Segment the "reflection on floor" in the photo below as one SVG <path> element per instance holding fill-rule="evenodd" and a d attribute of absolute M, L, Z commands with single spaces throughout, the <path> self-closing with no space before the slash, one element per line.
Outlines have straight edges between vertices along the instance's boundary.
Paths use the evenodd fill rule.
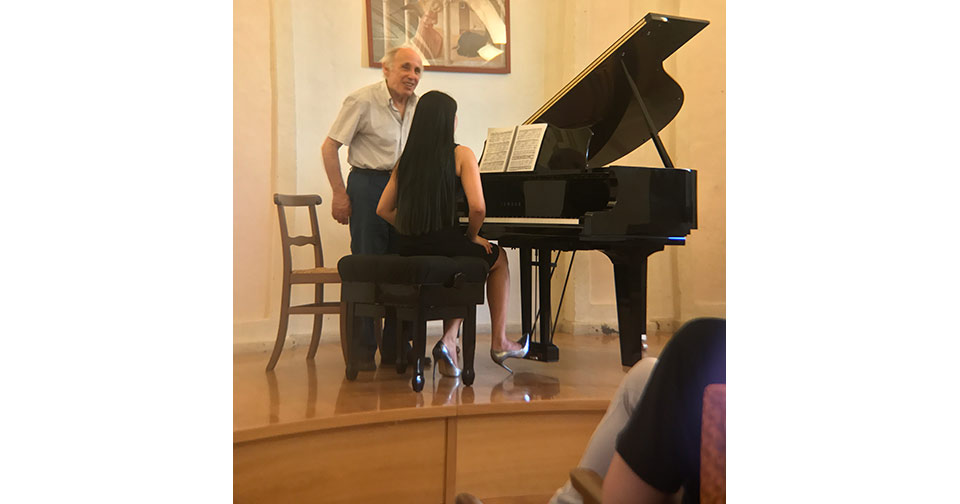
<path fill-rule="evenodd" d="M 469 492 L 495 504 L 543 502 L 566 479 L 626 372 L 620 364 L 617 336 L 576 336 L 557 334 L 554 341 L 560 349 L 560 361 L 549 363 L 526 360 L 510 360 L 514 375 L 495 365 L 489 357 L 489 337 L 478 337 L 475 383 L 470 388 L 427 369 L 425 389 L 417 394 L 410 389 L 411 369 L 399 376 L 392 365 L 361 373 L 356 381 L 346 381 L 339 341 L 322 341 L 315 360 L 305 360 L 306 348 L 285 350 L 274 372 L 265 372 L 267 353 L 234 355 L 234 502 L 371 502 L 452 503 L 456 493 Z M 651 356 L 657 355 L 667 337 L 651 338 Z M 364 474 L 377 473 L 378 485 L 370 486 Z"/>
<path fill-rule="evenodd" d="M 619 349 L 617 336 L 576 336 L 557 334 L 554 339 L 560 350 L 560 361 L 549 363 L 526 360 L 511 360 L 507 362 L 515 372 L 512 376 L 489 359 L 489 339 L 478 336 L 476 355 L 476 380 L 472 387 L 463 386 L 459 379 L 442 377 L 431 368 L 426 369 L 426 385 L 422 393 L 414 393 L 410 388 L 411 369 L 402 375 L 397 374 L 393 366 L 383 366 L 372 372 L 361 372 L 357 380 L 352 382 L 345 379 L 341 350 L 338 341 L 321 341 L 315 360 L 305 360 L 305 347 L 284 351 L 276 368 L 271 374 L 264 371 L 267 353 L 234 355 L 234 432 L 313 419 L 329 419 L 340 416 L 408 409 L 453 408 L 460 406 L 574 400 L 609 400 L 626 371 L 619 363 Z M 652 345 L 648 355 L 656 355 L 662 344 Z M 657 343 L 664 338 L 651 338 L 651 343 Z M 422 414 L 407 412 L 415 417 Z"/>

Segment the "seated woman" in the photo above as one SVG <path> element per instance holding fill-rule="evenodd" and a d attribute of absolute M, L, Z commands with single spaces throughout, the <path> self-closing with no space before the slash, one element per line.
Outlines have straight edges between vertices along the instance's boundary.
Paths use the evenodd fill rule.
<path fill-rule="evenodd" d="M 499 247 L 478 235 L 485 216 L 485 205 L 477 160 L 472 150 L 454 143 L 457 104 L 449 95 L 432 90 L 419 98 L 405 148 L 382 194 L 376 213 L 396 228 L 399 234 L 396 249 L 402 255 L 476 256 L 485 259 L 490 267 L 487 282 L 487 297 L 489 302 L 491 322 L 491 358 L 499 365 L 512 372 L 504 363 L 507 358 L 524 358 L 529 348 L 529 334 L 516 343 L 506 338 L 506 330 L 509 272 L 506 256 Z M 433 349 L 433 356 L 443 376 L 460 376 L 460 370 L 456 349 L 456 337 L 462 318 L 443 321 L 443 336 Z M 458 185 L 462 185 L 469 211 L 469 221 L 466 234 L 457 228 L 456 205 Z"/>

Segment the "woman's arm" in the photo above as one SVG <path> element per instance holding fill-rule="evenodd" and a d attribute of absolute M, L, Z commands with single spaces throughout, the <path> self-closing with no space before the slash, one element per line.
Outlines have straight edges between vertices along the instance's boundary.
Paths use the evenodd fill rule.
<path fill-rule="evenodd" d="M 670 504 L 673 500 L 671 494 L 664 493 L 651 485 L 638 476 L 616 451 L 612 460 L 603 482 L 602 502 L 612 504 L 630 504 L 634 503 L 643 504 Z"/>
<path fill-rule="evenodd" d="M 479 169 L 476 158 L 472 150 L 464 146 L 460 146 L 456 148 L 457 167 L 468 205 L 468 228 L 466 234 L 468 238 L 473 239 L 478 233 L 485 217 L 485 204 Z"/>
<path fill-rule="evenodd" d="M 388 182 L 380 198 L 376 212 L 379 216 L 396 228 L 397 200 L 397 171 L 395 166 Z"/>
<path fill-rule="evenodd" d="M 472 150 L 464 146 L 458 146 L 455 152 L 457 169 L 466 196 L 468 207 L 468 227 L 466 235 L 470 241 L 483 247 L 488 254 L 492 253 L 492 248 L 489 242 L 478 234 L 485 217 L 485 206 L 479 169 L 476 158 Z"/>

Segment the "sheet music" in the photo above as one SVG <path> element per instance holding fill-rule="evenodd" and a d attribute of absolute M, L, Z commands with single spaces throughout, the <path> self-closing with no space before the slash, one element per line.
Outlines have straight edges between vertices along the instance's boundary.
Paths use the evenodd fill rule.
<path fill-rule="evenodd" d="M 547 127 L 547 123 L 537 123 L 539 124 L 524 125 L 518 126 L 512 150 L 506 170 L 508 172 L 514 172 L 533 171 L 535 167 L 541 144 Z"/>
<path fill-rule="evenodd" d="M 488 128 L 488 135 L 482 155 L 479 168 L 481 173 L 486 172 L 501 172 L 505 171 L 516 128 Z"/>

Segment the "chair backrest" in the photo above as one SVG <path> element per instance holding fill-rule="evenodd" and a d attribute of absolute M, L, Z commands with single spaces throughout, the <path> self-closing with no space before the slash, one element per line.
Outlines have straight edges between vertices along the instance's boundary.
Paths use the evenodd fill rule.
<path fill-rule="evenodd" d="M 726 431 L 725 414 L 726 384 L 710 384 L 705 388 L 703 404 L 701 443 L 701 467 L 700 500 L 701 504 L 715 504 L 724 503 L 726 495 L 725 476 L 725 435 Z"/>
<path fill-rule="evenodd" d="M 292 267 L 291 246 L 314 245 L 314 251 L 315 267 L 323 267 L 323 255 L 317 215 L 317 208 L 322 202 L 320 195 L 292 195 L 274 194 L 274 201 L 277 206 L 279 219 L 284 268 L 284 275 L 290 274 Z M 312 234 L 308 236 L 290 236 L 285 213 L 285 207 L 308 207 Z"/>
<path fill-rule="evenodd" d="M 599 474 L 589 468 L 576 467 L 569 474 L 572 485 L 582 497 L 584 504 L 601 504 L 603 479 Z"/>

